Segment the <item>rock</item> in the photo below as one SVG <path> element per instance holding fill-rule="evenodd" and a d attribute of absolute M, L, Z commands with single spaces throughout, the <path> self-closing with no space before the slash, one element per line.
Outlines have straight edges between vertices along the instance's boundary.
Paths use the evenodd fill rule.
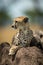
<path fill-rule="evenodd" d="M 8 64 L 13 65 L 11 64 L 12 58 L 10 55 L 9 57 L 9 51 L 10 47 L 9 43 L 3 43 L 1 44 L 0 45 L 0 50 L 1 48 L 0 55 L 0 65 L 10 65 Z"/>
<path fill-rule="evenodd" d="M 0 49 L 3 49 L 5 47 L 10 47 L 10 44 L 8 42 L 4 42 L 0 44 Z"/>
<path fill-rule="evenodd" d="M 4 42 L 0 44 L 0 64 L 2 60 L 2 56 L 5 51 L 6 49 L 7 49 L 8 51 L 10 47 L 10 44 L 8 42 Z M 8 47 L 8 48 L 6 48 L 5 47 Z M 5 49 L 5 50 L 2 49 L 4 49 L 5 48 Z M 4 56 L 5 56 L 5 55 L 4 54 Z"/>
<path fill-rule="evenodd" d="M 7 59 L 4 59 L 2 63 L 0 64 L 3 65 L 14 65 L 11 60 Z"/>
<path fill-rule="evenodd" d="M 43 55 L 40 50 L 41 49 L 39 49 L 36 47 L 28 47 L 26 48 L 22 48 L 19 50 L 18 51 L 13 62 L 14 62 L 14 65 L 43 65 Z"/>

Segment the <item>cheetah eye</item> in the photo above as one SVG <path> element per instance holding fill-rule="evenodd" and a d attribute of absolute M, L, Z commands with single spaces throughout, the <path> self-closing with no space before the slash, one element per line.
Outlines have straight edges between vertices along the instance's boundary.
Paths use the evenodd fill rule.
<path fill-rule="evenodd" d="M 16 23 L 18 22 L 16 21 L 15 21 Z"/>

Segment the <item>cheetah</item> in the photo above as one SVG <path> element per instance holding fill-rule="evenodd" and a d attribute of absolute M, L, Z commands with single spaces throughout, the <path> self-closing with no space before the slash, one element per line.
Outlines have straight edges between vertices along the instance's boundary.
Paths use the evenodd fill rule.
<path fill-rule="evenodd" d="M 36 41 L 36 36 L 35 38 L 33 32 L 30 28 L 29 23 L 29 18 L 24 16 L 20 16 L 22 17 L 18 17 L 13 20 L 13 23 L 11 27 L 16 30 L 18 29 L 17 33 L 14 37 L 13 35 L 12 41 L 12 45 L 9 51 L 9 55 L 17 55 L 14 53 L 17 53 L 18 49 L 23 48 L 21 47 L 26 47 L 24 48 L 29 47 L 35 46 L 39 48 L 39 47 L 43 47 L 40 45 L 42 43 L 38 43 L 37 39 Z"/>
<path fill-rule="evenodd" d="M 33 33 L 31 29 L 29 27 L 29 21 L 28 17 L 22 16 L 20 17 L 18 17 L 13 20 L 13 23 L 11 27 L 16 30 L 18 29 L 17 33 L 14 37 L 13 35 L 11 46 L 11 47 L 9 51 L 9 55 L 15 55 L 17 53 L 18 49 L 22 48 L 23 47 L 28 47 L 29 46 L 31 41 L 33 37 Z"/>
<path fill-rule="evenodd" d="M 17 29 L 18 29 L 18 31 L 16 35 L 14 37 L 13 35 L 12 44 L 14 44 L 16 46 L 20 46 L 25 47 L 29 46 L 30 43 L 32 38 L 33 38 L 33 33 L 31 29 L 29 27 L 29 21 L 28 17 L 22 16 L 20 17 L 15 18 L 13 24 L 12 23 L 12 28 Z"/>

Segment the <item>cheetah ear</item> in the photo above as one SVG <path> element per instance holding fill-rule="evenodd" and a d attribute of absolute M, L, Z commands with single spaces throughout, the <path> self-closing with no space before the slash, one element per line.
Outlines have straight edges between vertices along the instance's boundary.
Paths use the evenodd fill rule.
<path fill-rule="evenodd" d="M 28 17 L 24 18 L 23 22 L 26 23 L 27 23 L 29 19 L 27 18 Z"/>

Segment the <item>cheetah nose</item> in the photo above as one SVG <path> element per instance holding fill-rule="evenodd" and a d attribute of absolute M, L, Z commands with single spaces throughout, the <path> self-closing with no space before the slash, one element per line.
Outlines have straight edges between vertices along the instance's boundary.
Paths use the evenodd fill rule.
<path fill-rule="evenodd" d="M 17 29 L 17 26 L 15 25 L 10 26 L 15 29 Z"/>
<path fill-rule="evenodd" d="M 13 28 L 14 28 L 13 24 L 12 27 Z"/>
<path fill-rule="evenodd" d="M 40 38 L 43 38 L 43 35 L 41 33 Z"/>

